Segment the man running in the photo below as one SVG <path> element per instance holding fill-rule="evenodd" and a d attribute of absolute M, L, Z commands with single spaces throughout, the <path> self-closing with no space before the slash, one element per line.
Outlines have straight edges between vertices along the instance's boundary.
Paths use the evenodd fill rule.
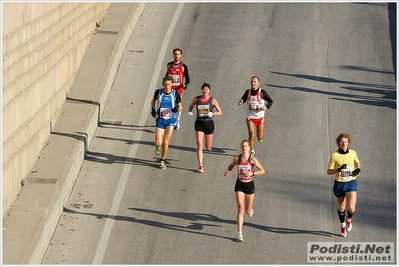
<path fill-rule="evenodd" d="M 157 89 L 154 93 L 153 99 L 151 101 L 151 114 L 156 120 L 155 143 L 155 152 L 157 155 L 161 154 L 160 163 L 160 169 L 166 169 L 165 158 L 168 150 L 170 139 L 172 135 L 176 121 L 176 114 L 181 108 L 180 101 L 181 103 L 180 95 L 174 90 L 172 90 L 172 86 L 173 78 L 168 76 L 163 78 L 163 88 Z"/>
<path fill-rule="evenodd" d="M 187 65 L 183 62 L 181 61 L 182 55 L 182 50 L 179 48 L 174 48 L 173 53 L 174 61 L 167 63 L 167 71 L 165 76 L 169 76 L 173 78 L 173 80 L 172 89 L 177 91 L 180 95 L 182 101 L 182 99 L 184 90 L 186 90 L 190 82 L 190 79 Z M 177 115 L 177 121 L 175 127 L 177 131 L 180 127 L 180 121 L 181 111 L 179 111 Z"/>
<path fill-rule="evenodd" d="M 254 75 L 251 79 L 251 89 L 247 89 L 238 103 L 239 105 L 243 105 L 246 101 L 248 104 L 247 113 L 246 117 L 246 121 L 249 135 L 248 139 L 250 143 L 251 150 L 250 154 L 255 154 L 255 147 L 254 143 L 255 137 L 255 127 L 257 132 L 258 141 L 261 143 L 264 137 L 264 128 L 266 120 L 265 117 L 265 111 L 271 107 L 273 103 L 273 101 L 266 91 L 259 87 L 260 83 L 260 78 Z M 267 104 L 264 103 L 267 102 Z"/>

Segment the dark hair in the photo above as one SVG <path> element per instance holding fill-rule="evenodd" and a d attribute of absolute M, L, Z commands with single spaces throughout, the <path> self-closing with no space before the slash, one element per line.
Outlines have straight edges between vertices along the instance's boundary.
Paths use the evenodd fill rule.
<path fill-rule="evenodd" d="M 240 145 L 244 144 L 242 143 L 248 143 L 246 144 L 250 145 L 250 142 L 249 141 L 245 139 L 246 140 L 241 141 Z"/>
<path fill-rule="evenodd" d="M 176 51 L 180 51 L 181 54 L 183 54 L 182 50 L 179 48 L 175 48 L 173 51 L 173 55 L 175 52 Z"/>
<path fill-rule="evenodd" d="M 166 76 L 163 78 L 162 85 L 163 85 L 165 81 L 171 81 L 173 84 L 173 78 L 170 76 Z"/>
<path fill-rule="evenodd" d="M 211 88 L 209 83 L 205 83 L 205 81 L 201 87 L 202 90 L 204 87 L 208 87 L 210 90 Z"/>
<path fill-rule="evenodd" d="M 257 76 L 253 76 L 252 75 L 251 80 L 254 78 L 257 78 L 260 83 L 260 78 Z"/>

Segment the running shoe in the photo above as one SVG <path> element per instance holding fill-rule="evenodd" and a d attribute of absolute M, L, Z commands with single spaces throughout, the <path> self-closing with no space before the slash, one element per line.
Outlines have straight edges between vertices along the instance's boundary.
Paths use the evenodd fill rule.
<path fill-rule="evenodd" d="M 352 229 L 352 220 L 347 218 L 346 221 L 346 229 L 349 233 Z"/>
<path fill-rule="evenodd" d="M 254 213 L 253 208 L 250 213 L 247 215 L 250 217 L 252 217 Z"/>
<path fill-rule="evenodd" d="M 160 162 L 160 168 L 162 169 L 166 169 L 166 165 L 164 161 L 162 159 Z"/>
<path fill-rule="evenodd" d="M 203 173 L 204 170 L 202 165 L 200 165 L 197 172 L 199 173 Z"/>
<path fill-rule="evenodd" d="M 242 232 L 240 232 L 238 233 L 237 242 L 243 242 L 243 236 Z"/>
<path fill-rule="evenodd" d="M 260 139 L 258 140 L 260 144 L 261 143 L 263 142 L 263 139 Z"/>
<path fill-rule="evenodd" d="M 346 226 L 347 225 L 343 224 L 341 226 L 341 235 L 342 237 L 346 237 L 347 235 Z"/>
<path fill-rule="evenodd" d="M 160 146 L 156 146 L 155 149 L 155 154 L 158 155 L 161 153 L 161 147 Z"/>
<path fill-rule="evenodd" d="M 255 155 L 255 151 L 253 149 L 252 151 L 251 149 L 250 154 L 254 156 Z"/>
<path fill-rule="evenodd" d="M 180 128 L 180 121 L 177 121 L 174 126 L 175 131 L 176 130 L 179 130 Z"/>

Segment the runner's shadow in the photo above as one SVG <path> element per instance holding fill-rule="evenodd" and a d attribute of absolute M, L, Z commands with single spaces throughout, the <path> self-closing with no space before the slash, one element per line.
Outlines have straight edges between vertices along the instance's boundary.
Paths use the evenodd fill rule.
<path fill-rule="evenodd" d="M 210 214 L 196 213 L 176 212 L 172 212 L 158 211 L 146 209 L 136 208 L 128 208 L 131 210 L 136 211 L 156 214 L 164 216 L 178 218 L 193 221 L 208 221 L 227 224 L 236 225 L 236 220 L 230 220 L 222 219 L 216 216 Z M 264 231 L 280 234 L 309 234 L 314 235 L 325 236 L 330 237 L 337 236 L 337 234 L 325 231 L 319 231 L 299 229 L 287 228 L 269 226 L 256 224 L 248 222 L 244 222 L 246 227 L 250 227 Z"/>

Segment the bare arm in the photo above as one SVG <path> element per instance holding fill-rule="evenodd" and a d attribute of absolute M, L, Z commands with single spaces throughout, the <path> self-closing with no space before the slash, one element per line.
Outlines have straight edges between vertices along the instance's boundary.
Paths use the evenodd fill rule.
<path fill-rule="evenodd" d="M 361 166 L 360 161 L 356 163 L 355 162 L 355 167 L 360 169 Z"/>
<path fill-rule="evenodd" d="M 222 115 L 222 111 L 216 99 L 214 97 L 212 103 L 215 108 L 216 108 L 217 112 L 214 112 L 214 116 L 220 116 Z"/>
<path fill-rule="evenodd" d="M 252 162 L 258 170 L 256 171 L 254 171 L 254 175 L 256 176 L 257 175 L 261 175 L 265 173 L 265 171 L 263 167 L 255 157 L 253 157 L 255 156 L 251 157 L 251 160 Z"/>
<path fill-rule="evenodd" d="M 233 160 L 229 165 L 227 170 L 225 171 L 224 176 L 228 177 L 227 176 L 231 173 L 230 172 L 234 167 L 237 163 L 238 162 L 238 158 L 236 155 L 233 159 Z"/>
<path fill-rule="evenodd" d="M 196 97 L 194 97 L 188 109 L 188 112 L 192 112 L 192 110 L 196 103 Z"/>
<path fill-rule="evenodd" d="M 337 169 L 327 169 L 327 174 L 329 175 L 333 175 L 337 173 L 338 173 Z"/>

